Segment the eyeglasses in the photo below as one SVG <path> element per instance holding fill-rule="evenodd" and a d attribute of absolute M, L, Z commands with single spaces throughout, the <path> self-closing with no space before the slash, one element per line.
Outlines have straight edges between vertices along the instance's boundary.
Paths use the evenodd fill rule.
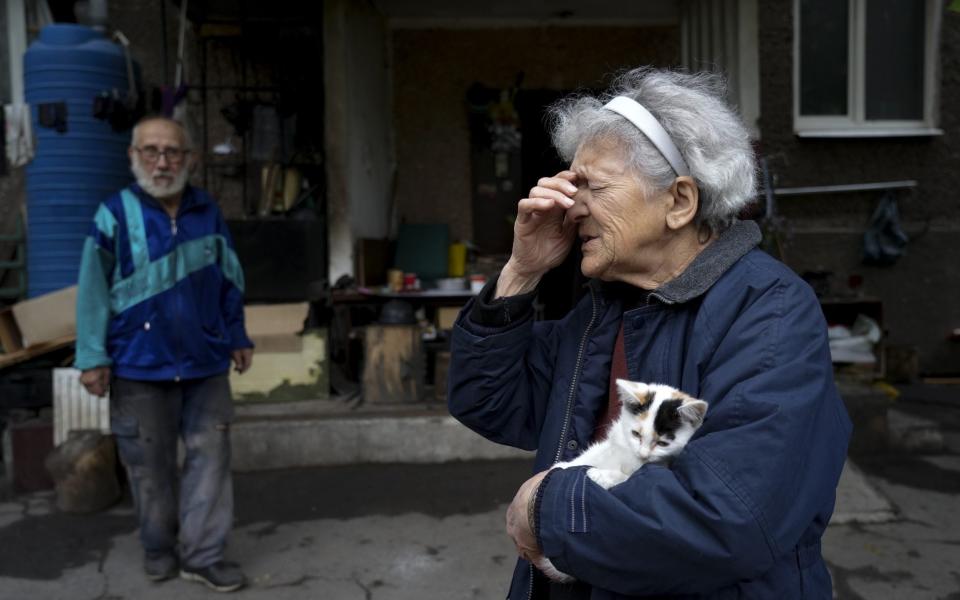
<path fill-rule="evenodd" d="M 161 156 L 165 157 L 168 163 L 172 165 L 181 163 L 190 150 L 175 148 L 166 148 L 162 150 L 154 146 L 146 146 L 144 147 L 135 149 L 146 162 L 153 163 L 158 161 Z"/>

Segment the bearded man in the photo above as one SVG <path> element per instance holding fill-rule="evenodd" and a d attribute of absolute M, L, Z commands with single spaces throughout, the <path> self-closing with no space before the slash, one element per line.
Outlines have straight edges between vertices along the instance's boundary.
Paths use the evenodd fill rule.
<path fill-rule="evenodd" d="M 229 429 L 234 414 L 228 379 L 231 358 L 240 374 L 251 366 L 253 345 L 246 334 L 243 315 L 243 274 L 218 205 L 204 191 L 187 184 L 195 160 L 188 135 L 181 124 L 165 117 L 148 117 L 135 125 L 128 153 L 136 183 L 107 199 L 98 208 L 84 247 L 78 283 L 76 367 L 82 371 L 80 380 L 89 392 L 99 396 L 111 391 L 111 425 L 129 480 L 139 524 L 146 576 L 157 582 L 176 576 L 203 583 L 218 591 L 236 591 L 246 580 L 239 567 L 222 559 L 233 516 Z M 186 452 L 181 474 L 177 465 L 177 440 L 182 438 Z"/>

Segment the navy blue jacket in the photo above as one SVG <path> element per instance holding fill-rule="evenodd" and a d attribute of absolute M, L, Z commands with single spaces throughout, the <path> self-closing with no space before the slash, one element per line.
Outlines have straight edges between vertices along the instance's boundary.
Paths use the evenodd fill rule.
<path fill-rule="evenodd" d="M 201 378 L 228 371 L 232 350 L 253 347 L 245 331 L 243 305 L 244 278 L 229 232 L 217 205 L 203 190 L 187 185 L 175 218 L 171 218 L 160 203 L 135 184 L 106 199 L 99 207 L 84 246 L 78 282 L 76 367 L 82 370 L 109 365 L 117 376 L 137 380 L 173 380 Z"/>
<path fill-rule="evenodd" d="M 591 282 L 589 294 L 561 321 L 533 322 L 531 314 L 498 327 L 479 324 L 474 304 L 462 312 L 453 333 L 448 395 L 451 414 L 491 441 L 536 451 L 535 472 L 574 457 L 589 443 L 596 422 L 607 406 L 612 348 L 622 320 L 629 379 L 668 384 L 709 402 L 705 423 L 669 468 L 647 464 L 622 484 L 605 491 L 585 476 L 585 468 L 556 470 L 545 480 L 535 519 L 540 546 L 557 568 L 592 586 L 592 600 L 648 597 L 794 599 L 831 597 L 831 581 L 820 553 L 820 539 L 833 511 L 836 486 L 844 463 L 851 424 L 834 384 L 825 321 L 811 288 L 784 265 L 757 249 L 759 229 L 751 222 L 739 222 L 703 251 L 681 276 L 652 293 L 646 303 L 625 311 L 613 285 Z M 514 574 L 509 600 L 532 599 L 534 568 L 520 559 Z M 509 315 L 509 298 L 502 304 Z"/>

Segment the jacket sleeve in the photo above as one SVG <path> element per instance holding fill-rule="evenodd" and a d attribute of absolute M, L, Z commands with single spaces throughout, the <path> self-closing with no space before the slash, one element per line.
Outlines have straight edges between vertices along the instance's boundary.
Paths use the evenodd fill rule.
<path fill-rule="evenodd" d="M 536 449 L 552 383 L 556 349 L 556 334 L 560 322 L 533 322 L 532 310 L 522 311 L 511 308 L 511 302 L 500 304 L 492 311 L 511 315 L 503 326 L 494 326 L 488 318 L 485 325 L 474 320 L 483 310 L 475 305 L 479 299 L 473 299 L 461 312 L 453 329 L 451 344 L 451 362 L 448 372 L 448 407 L 452 416 L 474 431 L 494 442 L 529 450 Z M 487 298 L 496 281 L 492 280 L 479 296 Z"/>
<path fill-rule="evenodd" d="M 701 396 L 711 403 L 704 425 L 670 467 L 645 465 L 622 484 L 605 491 L 586 476 L 586 468 L 557 470 L 544 486 L 535 525 L 544 554 L 561 570 L 593 585 L 627 595 L 703 593 L 762 575 L 788 552 L 805 543 L 819 542 L 800 538 L 821 516 L 823 528 L 832 509 L 836 485 L 843 465 L 851 425 L 834 386 L 823 317 L 813 293 L 800 281 L 771 285 L 744 310 L 730 302 L 716 310 L 743 310 L 735 320 L 722 317 L 715 322 L 732 322 L 732 326 L 708 344 L 715 350 L 701 372 Z"/>
<path fill-rule="evenodd" d="M 232 349 L 253 348 L 254 345 L 247 335 L 245 327 L 244 308 L 244 292 L 245 286 L 244 275 L 228 228 L 218 209 L 216 216 L 217 222 L 216 226 L 218 235 L 222 238 L 219 255 L 219 265 L 222 271 L 224 281 L 220 296 L 221 310 L 223 315 Z"/>
<path fill-rule="evenodd" d="M 107 352 L 106 343 L 111 314 L 110 303 L 110 291 L 116 259 L 117 220 L 105 204 L 101 204 L 96 213 L 88 235 L 84 241 L 78 278 L 76 313 L 77 330 L 75 368 L 82 370 L 111 365 L 112 361 Z"/>

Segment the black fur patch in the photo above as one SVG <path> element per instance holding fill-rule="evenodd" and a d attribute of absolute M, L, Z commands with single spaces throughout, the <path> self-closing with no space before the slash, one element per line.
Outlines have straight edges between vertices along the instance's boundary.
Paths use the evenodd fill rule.
<path fill-rule="evenodd" d="M 678 410 L 682 403 L 682 400 L 676 399 L 662 401 L 659 407 L 654 422 L 654 428 L 657 434 L 661 436 L 668 434 L 674 434 L 681 424 L 681 419 Z"/>

